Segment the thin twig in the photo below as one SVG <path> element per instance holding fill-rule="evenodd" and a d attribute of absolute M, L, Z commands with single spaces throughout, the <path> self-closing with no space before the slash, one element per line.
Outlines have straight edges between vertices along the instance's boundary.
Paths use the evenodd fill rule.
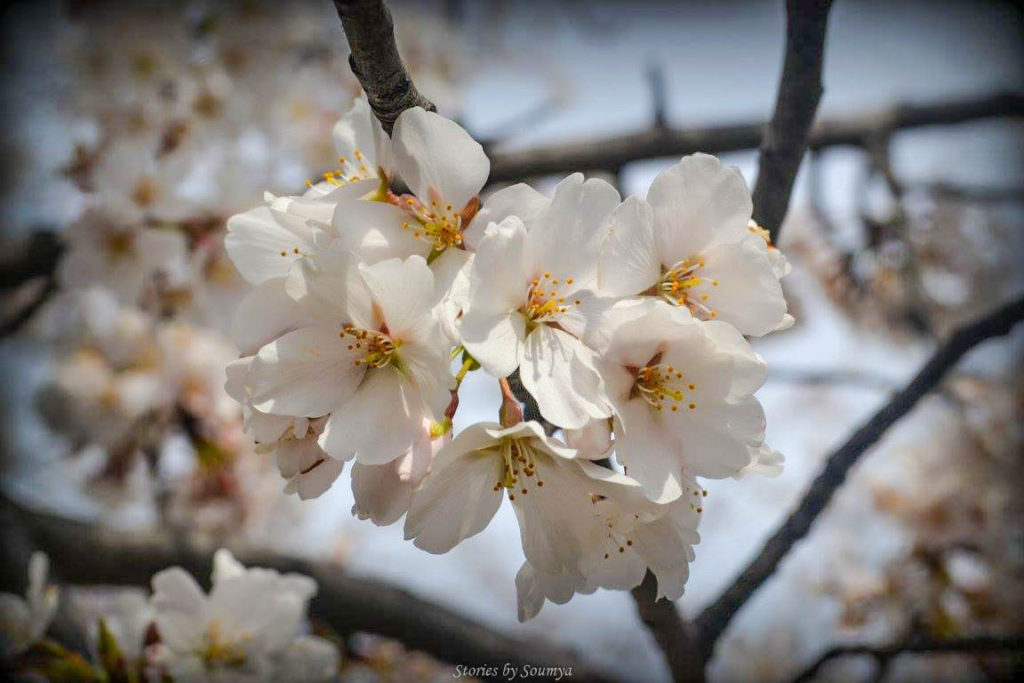
<path fill-rule="evenodd" d="M 651 129 L 619 136 L 588 140 L 569 144 L 501 153 L 491 152 L 491 183 L 516 182 L 533 177 L 564 174 L 582 170 L 614 172 L 627 164 L 642 160 L 677 157 L 697 152 L 717 154 L 754 149 L 761 144 L 764 128 L 760 121 L 698 128 L 676 129 Z M 1024 116 L 1024 96 L 1018 93 L 1001 93 L 981 97 L 930 104 L 903 104 L 881 110 L 819 123 L 813 128 L 807 145 L 812 150 L 841 146 L 867 147 L 867 141 L 881 129 L 896 131 L 938 125 L 951 125 L 988 118 Z"/>
<path fill-rule="evenodd" d="M 767 541 L 758 556 L 742 571 L 729 588 L 696 618 L 705 657 L 710 657 L 714 645 L 733 617 L 751 596 L 776 570 L 779 564 L 796 542 L 803 538 L 841 485 L 850 469 L 868 449 L 878 442 L 891 426 L 908 413 L 922 397 L 935 388 L 963 356 L 974 347 L 991 338 L 1008 334 L 1014 326 L 1024 318 L 1024 296 L 1001 307 L 977 321 L 958 328 L 945 344 L 941 345 L 908 385 L 897 394 L 827 459 L 824 469 L 813 482 L 796 509 Z"/>
<path fill-rule="evenodd" d="M 831 0 L 788 0 L 786 7 L 787 22 L 785 55 L 773 118 L 767 128 L 760 148 L 759 169 L 753 193 L 754 219 L 769 231 L 772 241 L 777 241 L 783 220 L 787 212 L 793 185 L 807 146 L 812 125 L 823 90 L 822 73 L 826 29 Z"/>
<path fill-rule="evenodd" d="M 657 580 L 653 573 L 648 570 L 641 585 L 632 590 L 632 596 L 636 604 L 638 613 L 642 621 L 654 637 L 668 664 L 674 682 L 702 683 L 705 679 L 704 670 L 704 663 L 697 645 L 698 641 L 693 626 L 685 621 L 673 602 L 665 599 L 656 600 L 657 590 Z"/>
<path fill-rule="evenodd" d="M 0 323 L 0 340 L 17 333 L 39 312 L 50 298 L 57 290 L 56 275 L 51 273 L 36 293 L 32 299 L 7 320 Z"/>
<path fill-rule="evenodd" d="M 834 659 L 847 656 L 871 656 L 881 664 L 887 662 L 902 654 L 962 653 L 967 654 L 1004 653 L 1024 655 L 1024 636 L 987 636 L 939 640 L 920 640 L 892 646 L 844 645 L 831 648 L 810 666 L 793 679 L 793 683 L 801 683 L 812 680 L 817 673 L 825 664 Z"/>
<path fill-rule="evenodd" d="M 297 572 L 314 578 L 320 588 L 311 603 L 311 615 L 344 636 L 360 630 L 396 639 L 411 649 L 421 650 L 452 664 L 497 667 L 496 679 L 505 663 L 518 667 L 573 667 L 574 679 L 609 680 L 585 666 L 572 654 L 536 639 L 515 639 L 380 580 L 349 575 L 340 565 L 331 562 L 300 559 L 269 552 L 238 549 L 237 556 L 244 564 L 267 567 L 283 572 Z M 147 586 L 153 574 L 170 566 L 180 566 L 204 582 L 210 571 L 212 548 L 203 548 L 193 543 L 179 544 L 166 531 L 142 532 L 114 530 L 29 509 L 0 496 L 0 540 L 7 549 L 9 540 L 27 542 L 49 554 L 55 575 L 68 584 Z M 5 552 L 0 576 L 24 576 L 25 567 L 11 567 L 17 560 Z"/>
<path fill-rule="evenodd" d="M 399 115 L 407 109 L 418 106 L 431 111 L 437 110 L 434 104 L 420 94 L 413 83 L 397 49 L 392 18 L 383 0 L 333 0 L 351 50 L 349 65 L 366 93 L 369 104 L 385 130 L 389 135 Z"/>

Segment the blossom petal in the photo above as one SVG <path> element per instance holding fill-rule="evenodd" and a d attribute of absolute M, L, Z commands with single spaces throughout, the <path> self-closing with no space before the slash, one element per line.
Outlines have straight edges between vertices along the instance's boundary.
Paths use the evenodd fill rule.
<path fill-rule="evenodd" d="M 524 183 L 518 183 L 497 191 L 488 196 L 468 229 L 464 233 L 464 244 L 469 250 L 476 251 L 487 227 L 492 223 L 499 224 L 511 215 L 517 217 L 528 229 L 551 201 L 550 199 L 532 187 Z"/>
<path fill-rule="evenodd" d="M 414 236 L 412 227 L 415 222 L 406 213 L 396 206 L 384 202 L 356 200 L 339 203 L 334 213 L 332 224 L 336 234 L 339 247 L 357 254 L 365 263 L 372 264 L 391 258 L 403 259 L 414 254 L 425 256 L 430 252 L 430 245 Z"/>
<path fill-rule="evenodd" d="M 227 223 L 228 233 L 225 239 L 225 248 L 239 272 L 250 283 L 256 285 L 268 279 L 287 276 L 292 263 L 312 253 L 313 247 L 312 231 L 303 219 L 272 211 L 268 207 L 262 206 L 231 217 Z"/>
<path fill-rule="evenodd" d="M 473 309 L 469 309 L 459 321 L 458 330 L 463 345 L 490 375 L 500 378 L 509 376 L 518 366 L 522 355 L 523 343 L 526 338 L 525 319 L 519 312 L 488 314 L 478 313 Z"/>
<path fill-rule="evenodd" d="M 355 501 L 351 512 L 360 519 L 369 519 L 379 526 L 389 525 L 401 518 L 409 508 L 413 496 L 414 482 L 400 479 L 395 462 L 382 465 L 365 465 L 358 463 L 354 464 L 352 470 L 352 489 Z"/>
<path fill-rule="evenodd" d="M 286 278 L 274 278 L 262 282 L 247 294 L 238 307 L 232 330 L 233 341 L 243 355 L 250 355 L 256 353 L 260 347 L 287 332 L 314 324 L 315 318 L 304 308 L 298 305 L 288 294 L 285 287 Z"/>
<path fill-rule="evenodd" d="M 261 348 L 246 377 L 245 383 L 255 408 L 263 412 L 311 417 L 326 415 L 352 395 L 365 371 L 364 366 L 354 364 L 359 352 L 348 349 L 347 342 L 336 334 L 319 327 L 309 327 L 293 331 Z"/>
<path fill-rule="evenodd" d="M 394 258 L 368 266 L 361 263 L 360 271 L 372 294 L 374 302 L 380 307 L 382 317 L 388 328 L 388 334 L 394 339 L 422 336 L 437 324 L 431 314 L 434 292 L 434 275 L 422 257 L 412 256 L 404 261 Z"/>
<path fill-rule="evenodd" d="M 313 260 L 304 260 L 291 269 L 286 285 L 288 295 L 307 310 L 320 324 L 341 330 L 344 326 L 350 324 L 360 329 L 376 329 L 371 293 L 360 272 L 358 258 L 350 252 L 332 245 Z"/>
<path fill-rule="evenodd" d="M 536 400 L 542 415 L 554 424 L 567 429 L 578 429 L 586 425 L 592 418 L 607 417 L 610 413 L 602 394 L 596 390 L 600 385 L 600 379 L 595 369 L 582 360 L 579 354 L 588 352 L 579 340 L 565 332 L 546 325 L 540 325 L 526 337 L 520 369 L 520 375 L 523 385 Z"/>
<path fill-rule="evenodd" d="M 421 201 L 430 202 L 435 196 L 459 210 L 480 192 L 489 175 L 490 163 L 482 147 L 459 125 L 435 113 L 415 107 L 403 112 L 396 122 L 392 136 L 395 163 L 399 174 Z"/>
<path fill-rule="evenodd" d="M 735 167 L 724 167 L 717 158 L 706 154 L 695 154 L 684 157 L 680 162 L 658 174 L 650 188 L 647 199 L 653 209 L 657 242 L 662 264 L 671 266 L 685 258 L 692 257 L 713 244 L 738 242 L 747 234 L 747 227 L 752 211 L 752 203 L 749 191 L 741 174 Z"/>
<path fill-rule="evenodd" d="M 636 399 L 618 407 L 622 420 L 628 424 L 628 429 L 616 431 L 616 453 L 627 474 L 641 484 L 648 499 L 658 503 L 665 503 L 676 499 L 682 495 L 682 462 L 679 443 L 664 426 L 659 418 L 643 400 Z"/>
<path fill-rule="evenodd" d="M 349 400 L 333 411 L 320 438 L 321 448 L 333 457 L 345 460 L 354 452 L 359 463 L 371 465 L 385 464 L 401 456 L 408 451 L 419 436 L 422 423 L 422 405 L 412 405 L 407 395 L 406 381 L 393 368 L 385 367 L 369 371 L 366 378 Z"/>
<path fill-rule="evenodd" d="M 608 233 L 603 244 L 598 269 L 597 287 L 601 293 L 612 296 L 632 296 L 645 291 L 657 282 L 661 274 L 661 266 L 658 257 L 654 231 L 653 212 L 649 204 L 642 199 L 631 196 L 613 210 L 608 219 Z"/>
<path fill-rule="evenodd" d="M 435 554 L 445 553 L 463 540 L 482 531 L 494 516 L 504 495 L 494 489 L 501 476 L 501 461 L 495 454 L 482 454 L 475 450 L 463 451 L 464 444 L 475 445 L 481 441 L 492 442 L 482 430 L 471 428 L 464 431 L 474 430 L 461 444 L 457 438 L 438 454 L 435 466 L 423 481 L 412 501 L 405 523 L 405 538 L 413 541 L 417 547 Z"/>
<path fill-rule="evenodd" d="M 699 270 L 700 283 L 691 290 L 691 296 L 707 295 L 702 302 L 716 313 L 716 319 L 733 325 L 744 335 L 760 336 L 773 331 L 782 324 L 787 312 L 787 306 L 780 283 L 766 252 L 747 241 L 737 243 L 716 245 L 704 251 L 705 266 Z"/>
<path fill-rule="evenodd" d="M 182 652 L 194 651 L 202 646 L 204 635 L 206 607 L 206 598 L 193 577 L 178 566 L 158 572 L 152 579 L 153 595 L 151 601 L 156 611 L 155 621 L 163 643 L 173 651 Z"/>

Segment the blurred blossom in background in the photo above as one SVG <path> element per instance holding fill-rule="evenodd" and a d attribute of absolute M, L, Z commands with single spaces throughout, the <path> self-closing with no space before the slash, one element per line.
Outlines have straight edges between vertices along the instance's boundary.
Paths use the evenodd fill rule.
<path fill-rule="evenodd" d="M 402 540 L 401 526 L 376 528 L 353 519 L 348 470 L 322 498 L 304 502 L 286 494 L 275 463 L 243 433 L 240 407 L 223 392 L 225 364 L 239 355 L 229 339 L 234 311 L 247 289 L 223 250 L 226 218 L 260 203 L 264 192 L 299 194 L 306 180 L 336 166 L 330 128 L 359 92 L 332 2 L 15 2 L 3 7 L 2 166 L 2 458 L 4 495 L 30 506 L 127 530 L 168 526 L 184 537 L 335 560 L 355 574 L 377 576 L 509 633 L 543 635 L 627 680 L 667 680 L 668 673 L 627 592 L 598 591 L 518 625 L 513 577 L 522 563 L 513 511 L 505 506 L 487 529 L 444 556 L 428 555 Z M 768 414 L 768 441 L 787 457 L 784 475 L 743 488 L 733 480 L 705 482 L 709 496 L 682 609 L 691 616 L 719 594 L 798 500 L 825 456 L 911 377 L 939 338 L 1024 290 L 1024 125 L 1016 115 L 901 130 L 876 145 L 827 147 L 805 159 L 780 245 L 795 267 L 784 283 L 795 327 L 753 344 L 772 370 L 759 396 Z M 730 626 L 710 667 L 713 680 L 787 680 L 836 642 L 893 643 L 915 633 L 939 637 L 1024 632 L 1024 544 L 1021 497 L 1023 329 L 978 348 L 865 458 L 811 533 Z M 661 102 L 667 125 L 682 130 L 765 121 L 772 110 L 784 42 L 782 2 L 396 2 L 391 3 L 400 51 L 420 91 L 495 154 L 602 139 L 649 129 Z M 819 121 L 871 118 L 898 105 L 935 105 L 1022 91 L 1024 17 L 1010 3 L 837 1 L 830 20 Z M 893 680 L 984 677 L 984 663 L 970 656 L 900 658 L 888 673 Z M 469 375 L 454 428 L 494 418 L 500 401 L 495 382 Z M 644 194 L 655 174 L 678 159 L 636 159 L 614 179 L 625 194 Z M 134 602 L 129 592 L 80 589 L 71 593 L 72 608 L 84 616 Z M 376 640 L 362 651 L 397 671 L 446 670 Z M 825 672 L 838 680 L 871 676 L 871 661 L 843 660 Z M 758 156 L 751 150 L 719 155 L 753 183 Z M 532 178 L 537 189 L 550 191 L 554 178 Z"/>

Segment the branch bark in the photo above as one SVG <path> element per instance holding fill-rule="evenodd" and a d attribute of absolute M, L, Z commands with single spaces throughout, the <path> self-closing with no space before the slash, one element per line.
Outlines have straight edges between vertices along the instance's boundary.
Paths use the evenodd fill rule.
<path fill-rule="evenodd" d="M 785 56 L 773 118 L 765 131 L 760 150 L 759 169 L 753 195 L 753 219 L 769 231 L 773 242 L 777 240 L 786 213 L 797 173 L 807 147 L 810 131 L 823 90 L 822 73 L 826 29 L 831 0 L 788 0 Z"/>
<path fill-rule="evenodd" d="M 903 644 L 890 646 L 850 645 L 837 646 L 827 651 L 810 666 L 793 679 L 793 683 L 800 683 L 813 680 L 818 671 L 828 662 L 839 657 L 860 655 L 874 657 L 881 665 L 902 654 L 929 654 L 948 653 L 971 654 L 1005 653 L 1020 656 L 1024 653 L 1024 636 L 981 636 L 936 641 L 930 640 L 913 641 Z"/>
<path fill-rule="evenodd" d="M 418 106 L 430 111 L 436 111 L 435 105 L 420 94 L 413 83 L 397 49 L 392 17 L 383 0 L 333 0 L 351 50 L 349 61 L 350 67 L 366 94 L 369 104 L 385 130 L 390 135 L 398 116 L 407 109 Z"/>
<path fill-rule="evenodd" d="M 703 683 L 705 679 L 704 670 L 704 661 L 697 646 L 698 641 L 694 627 L 685 621 L 673 602 L 664 599 L 656 601 L 657 591 L 657 579 L 649 569 L 640 585 L 631 591 L 641 620 L 652 634 L 665 657 L 673 679 L 677 683 Z"/>
<path fill-rule="evenodd" d="M 394 638 L 410 648 L 424 651 L 446 662 L 471 666 L 497 666 L 497 680 L 504 665 L 550 667 L 573 667 L 574 678 L 601 682 L 609 679 L 582 664 L 574 655 L 538 640 L 513 638 L 380 580 L 351 576 L 335 563 L 300 559 L 267 552 L 238 549 L 237 555 L 242 563 L 309 575 L 317 581 L 320 589 L 311 603 L 311 615 L 326 623 L 343 636 L 360 630 Z M 148 586 L 152 574 L 171 566 L 180 566 L 203 582 L 210 572 L 212 549 L 181 542 L 165 532 L 127 532 L 76 521 L 28 509 L 5 498 L 0 498 L 0 537 L 4 548 L 30 546 L 47 552 L 56 578 L 69 584 Z M 25 567 L 11 565 L 27 563 L 28 552 L 4 553 L 0 578 L 11 581 L 23 580 Z"/>
<path fill-rule="evenodd" d="M 562 145 L 503 153 L 491 152 L 491 183 L 514 182 L 533 177 L 564 174 L 576 171 L 602 171 L 613 173 L 629 163 L 649 159 L 676 157 L 697 152 L 718 154 L 755 149 L 761 144 L 765 126 L 758 122 L 683 129 L 651 129 L 631 134 Z M 930 104 L 903 104 L 878 111 L 822 122 L 813 127 L 808 142 L 808 149 L 815 150 L 838 146 L 867 147 L 868 142 L 880 130 L 896 131 L 938 125 L 950 125 L 988 118 L 1024 116 L 1024 97 L 1018 93 L 1001 93 L 988 96 Z"/>
<path fill-rule="evenodd" d="M 1024 317 L 1024 296 L 1004 305 L 978 320 L 957 329 L 945 344 L 939 347 L 908 385 L 897 394 L 827 459 L 824 469 L 813 482 L 795 510 L 768 540 L 758 555 L 742 572 L 728 589 L 699 615 L 696 620 L 704 656 L 710 658 L 714 645 L 734 616 L 751 596 L 774 572 L 795 543 L 807 535 L 812 525 L 844 481 L 848 472 L 864 453 L 882 438 L 889 428 L 908 413 L 922 397 L 934 389 L 965 354 L 979 344 L 991 338 L 1008 334 Z"/>

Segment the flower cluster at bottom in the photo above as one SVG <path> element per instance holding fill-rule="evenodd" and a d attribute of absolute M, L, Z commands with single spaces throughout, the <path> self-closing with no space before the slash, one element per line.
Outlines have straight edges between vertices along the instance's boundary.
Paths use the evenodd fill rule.
<path fill-rule="evenodd" d="M 288 491 L 307 499 L 325 492 L 351 460 L 355 515 L 386 525 L 405 517 L 405 536 L 422 549 L 440 554 L 485 528 L 506 495 L 519 518 L 525 562 L 517 578 L 520 619 L 534 616 L 547 599 L 559 603 L 599 587 L 625 589 L 638 585 L 649 568 L 657 577 L 660 596 L 678 598 L 683 592 L 706 494 L 696 479 L 780 472 L 782 457 L 764 445 L 765 415 L 754 394 L 765 380 L 765 363 L 745 341 L 792 325 L 779 280 L 790 270 L 786 260 L 751 219 L 751 196 L 740 173 L 703 154 L 686 157 L 657 176 L 646 198 L 622 198 L 610 183 L 573 174 L 558 184 L 550 198 L 521 183 L 479 198 L 491 166 L 482 148 L 458 124 L 417 107 L 401 114 L 389 138 L 361 98 L 333 129 L 340 166 L 299 196 L 266 196 L 266 203 L 229 220 L 226 250 L 254 289 L 240 307 L 234 331 L 241 357 L 229 365 L 227 390 L 243 407 L 248 428 L 263 451 L 274 452 Z M 505 398 L 499 424 L 477 424 L 451 435 L 462 378 L 480 368 L 500 382 Z M 509 382 L 515 378 L 562 440 L 551 437 L 536 420 L 525 422 Z"/>

